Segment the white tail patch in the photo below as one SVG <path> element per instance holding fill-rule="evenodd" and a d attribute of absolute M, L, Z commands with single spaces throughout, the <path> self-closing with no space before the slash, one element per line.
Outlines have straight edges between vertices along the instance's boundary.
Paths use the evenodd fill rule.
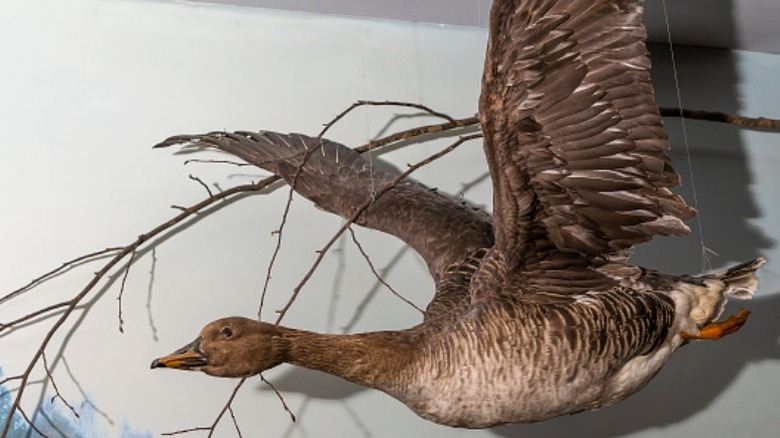
<path fill-rule="evenodd" d="M 758 278 L 754 275 L 744 281 L 739 282 L 739 284 L 728 284 L 724 295 L 741 300 L 746 300 L 751 299 L 757 290 L 759 283 Z"/>
<path fill-rule="evenodd" d="M 762 257 L 752 261 L 729 269 L 719 274 L 720 279 L 724 282 L 725 286 L 724 295 L 730 297 L 741 300 L 751 299 L 757 290 L 759 285 L 759 280 L 756 274 L 756 270 L 765 264 L 766 260 Z"/>
<path fill-rule="evenodd" d="M 738 265 L 722 271 L 697 277 L 705 284 L 698 284 L 684 280 L 677 283 L 674 291 L 670 294 L 676 303 L 678 316 L 682 317 L 680 329 L 684 331 L 691 331 L 710 323 L 720 317 L 725 308 L 726 302 L 729 298 L 744 300 L 751 299 L 758 289 L 759 281 L 755 271 L 765 263 L 765 259 L 759 257 L 758 259 Z"/>

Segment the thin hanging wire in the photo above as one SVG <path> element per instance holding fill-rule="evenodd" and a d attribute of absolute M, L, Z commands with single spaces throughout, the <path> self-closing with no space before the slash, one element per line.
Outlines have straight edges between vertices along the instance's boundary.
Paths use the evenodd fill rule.
<path fill-rule="evenodd" d="M 376 200 L 375 172 L 373 156 L 374 156 L 373 150 L 369 148 L 366 154 L 368 159 L 370 180 L 370 196 L 372 201 Z M 364 38 L 361 38 L 361 76 L 363 88 L 363 95 L 365 100 L 368 100 L 366 70 L 366 50 Z M 367 141 L 373 140 L 370 130 L 369 105 L 365 105 L 363 109 L 365 129 L 365 137 Z"/>
<path fill-rule="evenodd" d="M 680 113 L 681 127 L 687 160 L 688 170 L 693 199 L 694 207 L 699 211 L 699 204 L 690 149 L 690 145 L 687 130 L 686 120 L 683 115 L 682 104 L 681 89 L 679 81 L 678 72 L 672 39 L 670 22 L 666 0 L 662 0 L 663 11 L 664 15 L 668 45 L 670 53 L 677 103 Z M 712 269 L 710 254 L 717 254 L 706 246 L 702 223 L 700 216 L 697 216 L 695 220 L 700 239 L 701 251 L 701 268 L 702 272 Z"/>

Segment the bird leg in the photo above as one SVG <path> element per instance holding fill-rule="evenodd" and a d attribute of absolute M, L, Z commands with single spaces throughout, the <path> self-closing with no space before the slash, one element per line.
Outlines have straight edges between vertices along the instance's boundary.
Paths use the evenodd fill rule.
<path fill-rule="evenodd" d="M 742 307 L 738 313 L 730 316 L 724 321 L 711 323 L 701 328 L 698 334 L 692 334 L 685 332 L 681 332 L 680 335 L 684 340 L 697 339 L 716 340 L 733 333 L 740 329 L 747 320 L 750 312 Z"/>

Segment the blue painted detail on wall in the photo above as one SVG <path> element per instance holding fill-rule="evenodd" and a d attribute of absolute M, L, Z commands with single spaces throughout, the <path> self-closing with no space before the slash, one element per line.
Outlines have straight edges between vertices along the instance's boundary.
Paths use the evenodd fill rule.
<path fill-rule="evenodd" d="M 0 386 L 0 427 L 5 424 L 13 403 L 13 397 L 11 392 L 3 386 Z M 28 436 L 29 430 L 29 426 L 24 421 L 17 412 L 14 416 L 10 429 L 9 438 L 19 438 Z M 0 367 L 0 379 L 4 378 L 4 373 L 2 367 Z"/>
<path fill-rule="evenodd" d="M 90 438 L 107 436 L 107 432 L 95 423 L 96 413 L 92 403 L 87 399 L 81 401 L 76 407 L 79 417 L 76 417 L 70 409 L 62 404 L 60 400 L 45 397 L 42 402 L 33 413 L 27 413 L 33 421 L 37 429 L 47 437 Z M 17 411 L 14 416 L 10 429 L 9 438 L 33 438 L 38 436 Z M 13 403 L 13 393 L 5 387 L 0 386 L 0 428 L 7 419 Z M 123 423 L 119 435 L 123 438 L 152 438 L 152 434 L 148 432 L 139 432 L 135 430 L 127 423 Z M 0 379 L 5 374 L 0 366 Z"/>

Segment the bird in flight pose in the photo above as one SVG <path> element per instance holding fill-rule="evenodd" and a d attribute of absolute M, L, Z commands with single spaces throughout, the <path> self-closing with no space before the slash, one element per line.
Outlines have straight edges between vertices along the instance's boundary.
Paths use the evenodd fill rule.
<path fill-rule="evenodd" d="M 494 0 L 479 109 L 485 152 L 493 187 L 493 216 L 475 210 L 406 179 L 372 199 L 373 189 L 391 185 L 396 176 L 373 168 L 359 154 L 333 140 L 268 132 L 220 132 L 172 137 L 157 146 L 191 143 L 219 149 L 278 175 L 322 209 L 350 219 L 364 206 L 355 223 L 397 236 L 423 256 L 437 289 L 419 324 L 406 329 L 341 335 L 316 333 L 239 317 L 222 318 L 207 325 L 194 342 L 153 362 L 152 367 L 199 370 L 213 376 L 246 377 L 285 363 L 323 371 L 389 394 L 426 419 L 454 427 L 483 428 L 505 423 L 531 422 L 614 404 L 641 389 L 679 347 L 694 339 L 716 339 L 738 330 L 747 319 L 746 310 L 719 322 L 727 298 L 750 299 L 759 285 L 754 272 L 765 262 L 761 258 L 717 273 L 694 276 L 667 275 L 628 264 L 625 251 L 658 235 L 682 235 L 690 231 L 683 222 L 696 212 L 668 189 L 681 181 L 668 156 L 669 145 L 652 91 L 640 6 L 633 0 Z"/>

